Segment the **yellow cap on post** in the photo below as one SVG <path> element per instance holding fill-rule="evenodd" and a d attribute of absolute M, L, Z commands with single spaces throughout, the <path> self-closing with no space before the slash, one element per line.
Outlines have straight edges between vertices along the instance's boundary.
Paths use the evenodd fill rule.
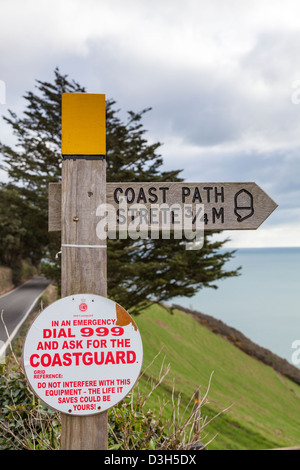
<path fill-rule="evenodd" d="M 106 155 L 106 123 L 105 100 L 105 94 L 75 93 L 64 93 L 62 96 L 62 155 Z"/>

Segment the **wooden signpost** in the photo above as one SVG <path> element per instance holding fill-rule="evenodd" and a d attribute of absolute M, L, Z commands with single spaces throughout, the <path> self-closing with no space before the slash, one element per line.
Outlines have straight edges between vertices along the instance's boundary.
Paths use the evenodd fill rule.
<path fill-rule="evenodd" d="M 200 213 L 204 223 L 204 229 L 208 231 L 215 230 L 256 230 L 276 208 L 277 204 L 254 182 L 239 182 L 179 183 L 175 182 L 167 183 L 148 182 L 144 183 L 124 183 L 106 183 L 106 204 L 111 205 L 116 211 L 120 210 L 120 201 L 126 197 L 128 208 L 138 205 L 147 209 L 149 224 L 151 220 L 151 212 L 154 206 L 166 204 L 171 207 L 175 205 L 182 207 L 192 205 L 193 209 L 193 218 L 197 218 L 197 204 L 203 204 L 204 210 Z M 61 183 L 50 183 L 49 188 L 49 231 L 61 231 Z M 96 212 L 93 222 L 95 225 L 98 221 Z M 116 229 L 121 229 L 121 226 L 117 223 Z"/>
<path fill-rule="evenodd" d="M 106 262 L 106 237 L 100 238 L 96 230 L 98 221 L 97 210 L 100 204 L 110 204 L 118 216 L 122 197 L 126 198 L 128 209 L 137 203 L 147 209 L 150 223 L 152 206 L 177 204 L 180 208 L 190 204 L 197 217 L 197 204 L 202 204 L 203 210 L 201 214 L 204 224 L 204 230 L 230 230 L 257 229 L 278 205 L 255 183 L 122 183 L 106 183 L 105 138 L 105 96 L 97 94 L 73 93 L 62 95 L 62 183 L 50 183 L 49 188 L 49 231 L 61 231 L 62 283 L 62 297 L 81 293 L 96 294 L 106 297 L 107 291 Z M 107 448 L 107 411 L 90 416 L 72 416 L 62 413 L 62 427 L 61 448 L 67 450 L 98 450 Z M 122 230 L 118 220 L 116 230 Z"/>
<path fill-rule="evenodd" d="M 107 296 L 106 255 L 106 240 L 100 240 L 91 228 L 95 211 L 99 203 L 105 203 L 106 166 L 105 95 L 76 93 L 62 95 L 62 157 L 61 226 L 61 262 L 62 266 L 61 281 L 62 297 L 83 293 L 97 294 L 103 297 Z M 107 448 L 107 411 L 90 416 L 72 416 L 62 413 L 61 450 L 95 450 Z"/>

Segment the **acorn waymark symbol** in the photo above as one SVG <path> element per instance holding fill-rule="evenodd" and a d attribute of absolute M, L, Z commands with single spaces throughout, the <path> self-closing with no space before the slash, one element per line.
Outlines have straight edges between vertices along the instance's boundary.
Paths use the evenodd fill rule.
<path fill-rule="evenodd" d="M 234 199 L 234 212 L 237 217 L 237 222 L 241 222 L 252 216 L 254 213 L 253 201 L 253 197 L 251 193 L 244 189 L 242 189 L 236 193 Z"/>

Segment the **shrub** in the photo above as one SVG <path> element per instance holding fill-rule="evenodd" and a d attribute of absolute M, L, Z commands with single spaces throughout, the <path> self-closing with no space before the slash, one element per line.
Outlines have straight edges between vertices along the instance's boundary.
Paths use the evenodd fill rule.
<path fill-rule="evenodd" d="M 110 450 L 178 450 L 189 449 L 193 444 L 198 443 L 204 428 L 210 423 L 201 418 L 200 408 L 207 403 L 207 395 L 208 391 L 197 406 L 193 406 L 193 397 L 184 412 L 180 412 L 180 395 L 176 401 L 174 388 L 172 396 L 173 412 L 168 421 L 163 421 L 161 417 L 163 412 L 164 404 L 162 405 L 158 416 L 151 410 L 145 411 L 147 401 L 151 394 L 161 385 L 169 371 L 169 367 L 163 369 L 163 365 L 157 380 L 151 383 L 150 391 L 146 396 L 140 392 L 138 386 L 121 402 L 109 410 L 108 445 Z M 61 427 L 59 413 L 43 404 L 28 388 L 26 379 L 21 366 L 14 355 L 14 366 L 9 368 L 4 364 L 0 364 L 0 428 L 2 432 L 0 438 L 0 450 L 58 450 L 60 445 L 60 433 Z M 197 432 L 194 431 L 197 418 Z"/>
<path fill-rule="evenodd" d="M 0 440 L 0 450 L 17 450 L 26 449 L 43 450 L 54 449 L 58 447 L 60 430 L 58 414 L 40 402 L 27 387 L 26 379 L 20 367 L 17 365 L 9 370 L 6 370 L 5 364 L 0 364 L 1 375 L 0 384 L 0 427 L 1 431 Z"/>

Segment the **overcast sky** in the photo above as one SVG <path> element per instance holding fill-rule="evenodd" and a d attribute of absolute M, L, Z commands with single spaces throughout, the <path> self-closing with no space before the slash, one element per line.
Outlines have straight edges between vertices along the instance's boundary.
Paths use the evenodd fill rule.
<path fill-rule="evenodd" d="M 196 182 L 231 181 L 255 181 L 279 204 L 278 208 L 257 231 L 228 232 L 232 246 L 300 246 L 300 0 L 33 0 L 32 0 L 0 0 L 0 115 L 6 114 L 8 108 L 20 114 L 24 108 L 23 93 L 35 87 L 35 79 L 53 80 L 53 71 L 57 65 L 61 72 L 76 80 L 90 92 L 105 93 L 107 97 L 115 99 L 121 109 L 139 111 L 150 106 L 153 110 L 145 116 L 144 123 L 149 141 L 159 141 L 164 144 L 161 151 L 166 169 L 183 169 L 182 175 L 186 181 Z M 0 121 L 0 142 L 12 144 L 11 129 Z"/>

